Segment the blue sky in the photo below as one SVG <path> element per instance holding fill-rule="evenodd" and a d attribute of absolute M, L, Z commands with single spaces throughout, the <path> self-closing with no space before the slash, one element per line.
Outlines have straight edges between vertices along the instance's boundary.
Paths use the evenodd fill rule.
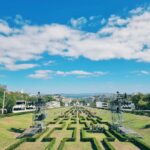
<path fill-rule="evenodd" d="M 150 4 L 148 0 L 139 1 L 135 0 L 128 0 L 120 2 L 120 0 L 78 0 L 74 1 L 68 0 L 64 0 L 60 1 L 56 0 L 46 0 L 42 1 L 38 0 L 32 0 L 32 2 L 28 0 L 18 0 L 10 1 L 6 0 L 0 2 L 0 84 L 6 84 L 9 90 L 19 90 L 23 89 L 27 92 L 35 92 L 40 91 L 43 93 L 80 93 L 115 92 L 118 90 L 122 92 L 144 92 L 146 93 L 150 91 L 150 36 Z"/>

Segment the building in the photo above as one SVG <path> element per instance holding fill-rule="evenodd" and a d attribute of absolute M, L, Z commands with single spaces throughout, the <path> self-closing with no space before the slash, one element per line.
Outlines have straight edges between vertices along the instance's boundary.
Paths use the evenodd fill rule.
<path fill-rule="evenodd" d="M 121 109 L 124 111 L 131 111 L 135 109 L 135 107 L 134 103 L 130 102 L 127 102 L 121 106 Z"/>
<path fill-rule="evenodd" d="M 46 105 L 47 108 L 56 108 L 61 107 L 60 102 L 56 101 L 50 101 L 52 102 L 47 102 Z"/>
<path fill-rule="evenodd" d="M 107 109 L 108 107 L 108 103 L 106 102 L 99 101 L 97 102 L 96 103 L 96 107 L 99 108 L 103 108 Z"/>
<path fill-rule="evenodd" d="M 28 103 L 24 100 L 17 100 L 16 103 L 17 104 L 13 107 L 12 112 L 15 113 L 24 112 L 31 111 L 35 111 L 35 105 L 32 104 L 34 103 Z"/>
<path fill-rule="evenodd" d="M 66 107 L 70 106 L 70 103 L 68 102 L 63 103 L 66 104 L 64 106 Z"/>

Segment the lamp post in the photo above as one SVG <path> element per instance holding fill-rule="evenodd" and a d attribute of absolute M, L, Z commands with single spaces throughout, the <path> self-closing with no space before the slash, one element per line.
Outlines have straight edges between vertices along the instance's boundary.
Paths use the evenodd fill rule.
<path fill-rule="evenodd" d="M 3 102 L 2 111 L 2 116 L 4 114 L 5 104 L 6 91 L 4 90 L 3 98 Z"/>

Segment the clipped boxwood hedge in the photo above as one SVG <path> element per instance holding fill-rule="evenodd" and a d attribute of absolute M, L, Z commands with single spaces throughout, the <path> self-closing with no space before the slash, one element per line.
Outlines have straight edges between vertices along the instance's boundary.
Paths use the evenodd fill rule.
<path fill-rule="evenodd" d="M 150 150 L 150 146 L 145 143 L 144 142 L 137 138 L 130 138 L 130 142 L 131 142 L 141 149 L 144 150 Z"/>
<path fill-rule="evenodd" d="M 95 150 L 102 150 L 102 149 L 98 143 L 96 139 L 97 138 L 87 138 L 85 135 L 85 130 L 81 129 L 80 132 L 80 140 L 83 142 L 91 142 L 92 148 Z"/>
<path fill-rule="evenodd" d="M 73 130 L 72 137 L 70 138 L 64 138 L 62 139 L 60 144 L 59 145 L 58 150 L 63 150 L 63 149 L 65 142 L 75 142 L 76 140 L 77 132 L 77 128 L 69 128 L 69 130 Z"/>
<path fill-rule="evenodd" d="M 103 143 L 104 146 L 106 150 L 115 150 L 115 148 L 109 143 L 107 138 L 104 138 L 102 143 Z"/>
<path fill-rule="evenodd" d="M 51 137 L 50 142 L 48 145 L 45 149 L 46 150 L 52 150 L 53 148 L 54 143 L 55 145 L 56 139 L 57 138 L 52 138 Z"/>
<path fill-rule="evenodd" d="M 107 130 L 104 130 L 105 135 L 107 136 L 107 140 L 110 141 L 115 141 L 115 137 Z"/>
<path fill-rule="evenodd" d="M 26 138 L 24 138 L 11 145 L 7 148 L 5 149 L 8 150 L 13 150 L 19 146 L 24 142 L 26 141 Z"/>
<path fill-rule="evenodd" d="M 116 137 L 118 138 L 118 140 L 122 141 L 122 142 L 127 140 L 127 137 L 124 136 L 115 130 L 110 129 L 109 131 Z"/>
<path fill-rule="evenodd" d="M 50 135 L 55 131 L 55 128 L 54 128 L 48 132 L 44 137 L 42 140 L 42 142 L 46 142 L 51 141 Z"/>

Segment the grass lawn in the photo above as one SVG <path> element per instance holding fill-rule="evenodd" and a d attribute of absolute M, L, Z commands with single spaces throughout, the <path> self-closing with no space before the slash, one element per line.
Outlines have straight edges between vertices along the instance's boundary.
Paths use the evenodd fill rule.
<path fill-rule="evenodd" d="M 35 150 L 44 150 L 49 143 L 47 142 L 41 142 L 37 141 L 39 142 L 26 142 L 22 144 L 18 147 L 17 146 L 16 150 L 32 150 L 30 149 Z"/>
<path fill-rule="evenodd" d="M 64 148 L 64 150 L 92 150 L 92 147 L 90 142 L 81 142 L 80 139 L 80 129 L 86 126 L 83 124 L 79 124 L 79 118 L 77 118 L 77 124 L 72 124 L 71 127 L 76 127 L 77 129 L 77 140 L 74 142 L 66 142 Z"/>
<path fill-rule="evenodd" d="M 145 129 L 144 126 L 150 124 L 150 117 L 137 115 L 128 113 L 124 113 L 123 118 L 124 116 L 124 125 L 125 127 L 133 129 L 135 131 L 140 134 L 143 138 L 142 140 L 149 145 L 150 145 L 150 128 Z M 97 116 L 101 117 L 103 120 L 104 121 L 112 122 L 111 121 L 111 115 L 110 111 L 101 109 L 91 108 L 89 108 L 87 109 L 94 113 L 95 112 Z"/>
<path fill-rule="evenodd" d="M 28 114 L 19 115 L 15 116 L 0 118 L 0 132 L 1 130 L 0 139 L 0 150 L 3 150 L 10 145 L 18 140 L 18 139 L 15 138 L 21 133 L 18 133 L 29 127 L 32 123 L 32 113 L 28 113 Z M 70 122 L 72 122 L 71 117 L 72 119 L 72 117 L 71 113 L 67 115 L 71 118 L 68 120 L 64 120 L 64 118 L 60 118 L 58 122 L 55 124 L 49 124 L 48 127 L 49 128 L 47 132 L 42 135 L 36 142 L 26 142 L 22 143 L 19 147 L 16 148 L 16 150 L 27 150 L 25 149 L 31 150 L 29 149 L 36 150 L 43 150 L 48 146 L 49 142 L 41 142 L 42 138 L 49 133 L 49 131 L 56 127 L 60 127 L 63 125 L 58 123 L 62 122 L 61 121 L 65 122 L 65 127 L 61 130 L 55 130 L 51 133 L 50 137 L 54 137 L 56 138 L 56 142 L 54 143 L 53 150 L 57 150 L 60 143 L 63 138 L 71 138 L 72 136 L 73 131 L 71 130 L 67 130 L 67 127 Z M 125 126 L 132 129 L 136 131 L 141 135 L 143 136 L 143 141 L 150 145 L 150 129 L 148 128 L 144 128 L 146 124 L 147 125 L 150 124 L 150 118 L 148 117 L 135 115 L 133 114 L 124 113 L 124 119 L 125 117 L 124 124 Z M 76 124 L 72 124 L 71 127 L 75 127 L 77 130 L 76 141 L 74 142 L 65 142 L 63 150 L 92 150 L 92 146 L 90 142 L 84 142 L 80 141 L 80 130 L 85 127 L 85 125 L 79 123 L 79 119 L 77 116 L 77 122 Z M 114 142 L 110 142 L 115 149 L 118 150 L 130 150 L 139 150 L 135 145 L 129 142 L 121 142 L 116 139 Z M 100 117 L 105 121 L 111 122 L 111 115 L 109 111 L 105 110 L 96 109 L 92 108 L 88 108 L 93 114 L 96 113 L 95 115 Z M 67 110 L 71 109 L 69 107 L 67 108 L 52 109 L 48 110 L 48 116 L 46 120 L 46 122 L 53 121 L 53 119 L 60 115 Z M 102 141 L 105 137 L 106 138 L 105 134 L 101 133 L 94 133 L 86 131 L 85 132 L 85 137 L 90 138 L 94 137 L 97 141 L 100 146 L 101 147 L 105 150 L 103 146 Z M 105 127 L 106 131 L 108 129 L 108 125 L 102 124 L 97 123 L 98 126 Z M 91 121 L 86 119 L 82 122 L 87 122 L 89 125 Z M 82 116 L 87 117 L 86 114 L 82 113 Z"/>
<path fill-rule="evenodd" d="M 102 143 L 103 139 L 106 138 L 105 134 L 101 133 L 94 133 L 86 132 L 86 137 L 90 137 L 88 138 L 93 137 L 95 137 L 98 142 L 100 146 L 100 147 L 104 149 Z"/>
<path fill-rule="evenodd" d="M 64 150 L 92 150 L 92 147 L 90 142 L 66 142 L 64 148 Z"/>
<path fill-rule="evenodd" d="M 9 146 L 11 144 L 17 141 L 16 137 L 20 134 L 21 131 L 27 128 L 31 125 L 32 125 L 32 113 L 28 113 L 28 114 L 19 115 L 8 117 L 0 118 L 0 150 L 2 150 Z M 58 116 L 62 113 L 69 109 L 70 108 L 60 108 L 58 109 L 50 109 L 47 111 L 48 115 L 46 122 L 52 121 L 54 118 Z"/>
<path fill-rule="evenodd" d="M 115 142 L 110 142 L 111 144 L 116 150 L 120 150 L 120 146 L 121 148 L 121 150 L 141 150 L 133 144 L 129 142 L 121 142 L 117 140 L 113 141 Z"/>

